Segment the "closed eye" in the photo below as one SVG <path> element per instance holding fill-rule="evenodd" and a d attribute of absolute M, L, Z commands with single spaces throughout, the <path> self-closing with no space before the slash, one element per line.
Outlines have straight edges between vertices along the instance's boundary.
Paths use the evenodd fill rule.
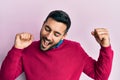
<path fill-rule="evenodd" d="M 54 34 L 57 38 L 58 37 L 61 35 L 59 32 L 55 32 Z"/>
<path fill-rule="evenodd" d="M 50 27 L 46 25 L 45 28 L 46 31 L 49 32 L 51 31 Z"/>

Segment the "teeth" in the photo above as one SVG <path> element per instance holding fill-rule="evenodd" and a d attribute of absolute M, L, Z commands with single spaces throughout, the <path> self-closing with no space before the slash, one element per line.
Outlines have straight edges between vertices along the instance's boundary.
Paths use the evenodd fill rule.
<path fill-rule="evenodd" d="M 43 46 L 44 48 L 48 46 L 50 43 L 49 41 L 45 40 L 43 40 Z"/>
<path fill-rule="evenodd" d="M 45 40 L 44 44 L 45 44 L 47 47 L 49 43 L 50 42 Z"/>

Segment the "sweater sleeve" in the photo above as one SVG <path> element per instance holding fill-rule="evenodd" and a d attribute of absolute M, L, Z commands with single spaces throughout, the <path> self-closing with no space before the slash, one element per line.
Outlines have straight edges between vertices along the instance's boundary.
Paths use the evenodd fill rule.
<path fill-rule="evenodd" d="M 22 67 L 22 50 L 21 49 L 17 49 L 13 47 L 8 53 L 8 54 L 2 64 L 0 72 L 0 80 L 15 80 L 16 76 L 17 77 L 23 72 Z"/>
<path fill-rule="evenodd" d="M 101 47 L 99 57 L 97 61 L 96 61 L 90 57 L 87 57 L 85 65 L 83 72 L 84 70 L 84 74 L 85 73 L 92 78 L 96 80 L 108 80 L 108 78 L 110 74 L 112 66 L 113 54 L 113 50 L 112 52 L 111 46 L 107 47 Z"/>

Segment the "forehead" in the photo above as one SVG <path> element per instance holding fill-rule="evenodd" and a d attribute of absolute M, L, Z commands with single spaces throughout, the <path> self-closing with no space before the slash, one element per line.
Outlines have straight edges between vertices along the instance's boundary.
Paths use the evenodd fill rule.
<path fill-rule="evenodd" d="M 64 23 L 60 22 L 57 21 L 51 18 L 47 18 L 49 19 L 43 24 L 49 26 L 53 31 L 57 31 L 62 33 L 63 31 L 64 33 L 67 27 Z"/>

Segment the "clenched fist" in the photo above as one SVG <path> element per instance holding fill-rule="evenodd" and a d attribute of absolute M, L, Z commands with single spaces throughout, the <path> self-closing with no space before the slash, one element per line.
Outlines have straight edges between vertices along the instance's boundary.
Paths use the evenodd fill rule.
<path fill-rule="evenodd" d="M 16 34 L 14 45 L 16 47 L 14 48 L 23 49 L 27 47 L 31 44 L 33 40 L 33 36 L 29 33 L 18 33 L 20 34 Z"/>
<path fill-rule="evenodd" d="M 100 45 L 104 47 L 106 47 L 110 46 L 110 39 L 108 30 L 105 28 L 95 28 L 97 29 L 93 29 L 95 30 L 91 32 L 92 34 Z"/>

